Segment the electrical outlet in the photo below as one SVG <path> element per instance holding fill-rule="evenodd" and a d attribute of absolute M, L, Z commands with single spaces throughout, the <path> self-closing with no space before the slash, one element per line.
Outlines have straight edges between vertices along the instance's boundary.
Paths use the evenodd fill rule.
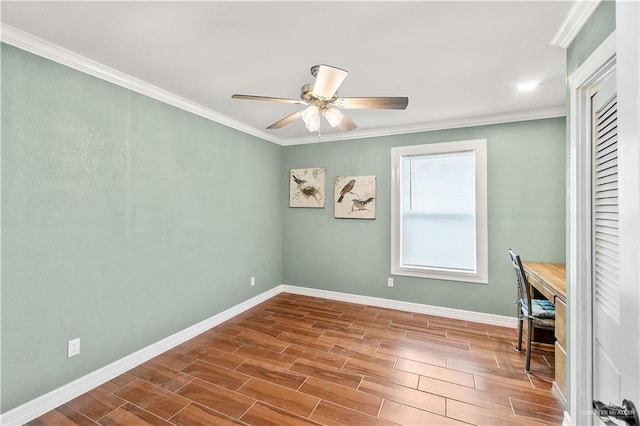
<path fill-rule="evenodd" d="M 250 280 L 250 284 L 252 287 L 255 286 L 255 276 L 252 276 Z"/>
<path fill-rule="evenodd" d="M 80 338 L 77 338 L 72 340 L 68 341 L 68 356 L 69 358 L 80 354 Z"/>
<path fill-rule="evenodd" d="M 388 278 L 387 281 L 387 286 L 390 287 L 394 287 L 394 279 L 392 278 Z"/>

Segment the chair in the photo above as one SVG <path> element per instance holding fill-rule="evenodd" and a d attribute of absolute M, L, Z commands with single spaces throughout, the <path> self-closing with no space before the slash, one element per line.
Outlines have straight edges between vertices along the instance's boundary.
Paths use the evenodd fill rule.
<path fill-rule="evenodd" d="M 530 373 L 531 342 L 532 328 L 536 328 L 548 330 L 554 330 L 555 326 L 555 308 L 552 302 L 545 299 L 531 299 L 530 294 L 530 285 L 526 277 L 522 263 L 519 255 L 516 254 L 509 248 L 508 253 L 516 273 L 518 289 L 518 300 L 515 302 L 518 307 L 518 352 L 522 351 L 522 344 L 523 322 L 527 321 L 526 357 L 525 372 Z"/>

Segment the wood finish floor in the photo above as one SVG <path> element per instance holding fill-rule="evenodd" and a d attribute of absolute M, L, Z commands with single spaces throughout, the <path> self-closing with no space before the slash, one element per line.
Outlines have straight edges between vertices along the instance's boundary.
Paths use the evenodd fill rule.
<path fill-rule="evenodd" d="M 553 374 L 553 352 L 535 351 L 532 356 L 532 375 L 524 373 L 524 354 L 515 351 L 517 330 L 431 316 L 289 294 L 281 294 L 252 309 L 149 361 L 29 423 L 33 425 L 203 425 L 226 424 L 266 425 L 389 425 L 516 424 L 520 425 L 561 424 L 564 411 L 550 391 Z"/>

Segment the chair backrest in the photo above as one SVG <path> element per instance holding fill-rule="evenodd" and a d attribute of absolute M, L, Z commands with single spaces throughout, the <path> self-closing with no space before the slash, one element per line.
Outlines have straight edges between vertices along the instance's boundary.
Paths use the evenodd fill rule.
<path fill-rule="evenodd" d="M 530 294 L 530 285 L 526 277 L 522 263 L 519 255 L 515 254 L 511 249 L 508 249 L 508 253 L 516 273 L 518 289 L 518 295 L 520 306 L 526 308 L 529 315 L 532 312 Z"/>

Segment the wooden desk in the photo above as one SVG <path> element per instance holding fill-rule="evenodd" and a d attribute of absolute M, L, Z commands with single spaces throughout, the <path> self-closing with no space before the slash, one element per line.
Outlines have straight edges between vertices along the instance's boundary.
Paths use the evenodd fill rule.
<path fill-rule="evenodd" d="M 548 300 L 553 301 L 556 296 L 566 304 L 566 264 L 561 264 L 530 262 L 523 262 L 524 269 L 530 284 L 544 295 Z"/>
<path fill-rule="evenodd" d="M 553 302 L 556 310 L 555 321 L 555 379 L 552 389 L 557 398 L 567 407 L 566 392 L 566 275 L 566 264 L 557 264 L 533 262 L 523 262 L 523 267 L 528 280 L 531 286 L 537 290 L 549 300 Z"/>

